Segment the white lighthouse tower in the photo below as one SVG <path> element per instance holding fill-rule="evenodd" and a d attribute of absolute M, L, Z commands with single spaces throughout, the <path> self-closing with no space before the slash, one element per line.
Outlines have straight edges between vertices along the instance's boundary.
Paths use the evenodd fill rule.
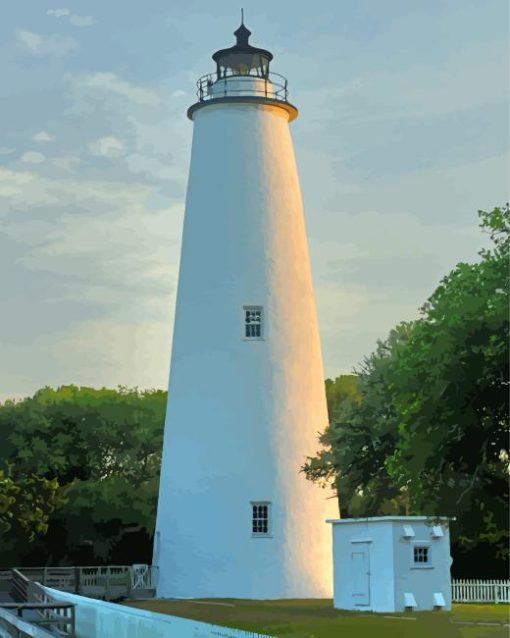
<path fill-rule="evenodd" d="M 317 434 L 328 424 L 321 355 L 302 204 L 289 125 L 297 116 L 297 109 L 287 101 L 287 81 L 282 76 L 268 72 L 272 53 L 249 45 L 250 31 L 242 24 L 235 33 L 237 44 L 213 54 L 217 72 L 198 80 L 198 101 L 187 110 L 194 129 L 184 224 L 153 562 L 159 569 L 157 592 L 158 597 L 228 597 L 262 599 L 330 597 L 332 593 L 331 530 L 324 520 L 338 517 L 337 501 L 305 479 L 299 469 L 317 449 Z"/>

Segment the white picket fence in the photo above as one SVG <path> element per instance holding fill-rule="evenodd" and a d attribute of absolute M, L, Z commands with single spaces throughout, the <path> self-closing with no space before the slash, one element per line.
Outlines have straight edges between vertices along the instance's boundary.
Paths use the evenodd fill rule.
<path fill-rule="evenodd" d="M 510 603 L 510 580 L 452 580 L 452 602 L 478 603 Z"/>

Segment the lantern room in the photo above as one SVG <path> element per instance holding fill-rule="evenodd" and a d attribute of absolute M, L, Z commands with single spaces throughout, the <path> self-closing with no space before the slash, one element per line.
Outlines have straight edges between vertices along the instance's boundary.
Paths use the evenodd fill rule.
<path fill-rule="evenodd" d="M 269 51 L 251 46 L 248 41 L 251 33 L 243 23 L 234 33 L 237 41 L 235 45 L 229 48 L 222 49 L 214 53 L 212 57 L 217 66 L 217 80 L 230 76 L 244 76 L 249 75 L 262 78 L 268 78 L 269 74 L 269 64 L 273 57 Z"/>
<path fill-rule="evenodd" d="M 251 33 L 242 20 L 241 26 L 233 33 L 236 37 L 236 42 L 234 46 L 216 51 L 212 57 L 216 64 L 216 73 L 202 75 L 197 82 L 197 93 L 198 101 L 188 109 L 188 117 L 192 120 L 194 113 L 208 105 L 228 102 L 259 104 L 277 106 L 287 111 L 290 122 L 297 117 L 298 111 L 294 106 L 288 102 L 288 83 L 285 77 L 268 69 L 274 56 L 268 50 L 251 46 L 249 40 Z"/>

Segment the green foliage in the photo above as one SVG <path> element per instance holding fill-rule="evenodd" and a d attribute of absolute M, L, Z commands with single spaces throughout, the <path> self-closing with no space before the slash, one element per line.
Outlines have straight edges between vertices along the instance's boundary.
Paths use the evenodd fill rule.
<path fill-rule="evenodd" d="M 38 536 L 45 534 L 48 528 L 48 520 L 56 508 L 63 505 L 63 501 L 59 492 L 57 479 L 49 480 L 35 476 L 28 476 L 15 481 L 0 471 L 0 532 L 3 546 L 13 546 L 17 543 L 31 542 Z"/>
<path fill-rule="evenodd" d="M 4 450 L 2 464 L 12 464 L 15 473 L 32 473 L 49 478 L 57 478 L 62 486 L 76 479 L 99 480 L 114 475 L 126 476 L 135 484 L 149 478 L 158 472 L 166 398 L 166 391 L 152 391 L 96 389 L 69 385 L 54 389 L 46 387 L 36 392 L 34 396 L 18 402 L 7 401 L 0 408 L 0 449 Z"/>
<path fill-rule="evenodd" d="M 359 401 L 360 397 L 358 386 L 358 376 L 352 375 L 340 375 L 333 380 L 326 379 L 325 384 L 327 403 L 329 418 L 329 422 L 336 421 L 345 402 L 350 401 Z"/>
<path fill-rule="evenodd" d="M 331 430 L 337 429 L 337 424 L 340 418 L 343 410 L 348 406 L 350 402 L 359 403 L 361 396 L 359 390 L 359 378 L 355 375 L 340 375 L 333 380 L 329 379 L 325 380 L 326 397 L 330 427 L 326 433 L 321 437 L 321 441 L 326 447 L 321 450 L 315 458 L 311 458 L 306 466 L 306 471 L 307 477 L 325 487 L 335 478 L 335 473 L 334 452 L 330 445 L 329 437 Z"/>
<path fill-rule="evenodd" d="M 38 519 L 42 523 L 21 540 L 14 535 L 14 528 L 7 530 L 6 539 L 16 539 L 17 561 L 31 551 L 32 560 L 44 561 L 51 547 L 52 562 L 70 562 L 87 544 L 89 560 L 108 560 L 109 554 L 125 535 L 142 530 L 148 538 L 153 530 L 157 497 L 166 395 L 163 391 L 152 391 L 95 389 L 70 385 L 56 389 L 44 388 L 22 401 L 7 401 L 0 408 L 0 465 L 11 483 L 5 485 L 5 499 L 0 490 L 0 506 L 16 496 L 20 504 L 32 494 L 34 508 L 17 509 L 12 504 L 8 506 L 9 517 L 22 525 L 30 510 L 37 513 L 41 507 L 35 500 L 36 489 L 53 489 Z M 5 564 L 10 555 L 14 561 L 11 543 L 2 543 L 0 556 Z M 43 542 L 36 539 L 46 532 Z"/>
<path fill-rule="evenodd" d="M 359 371 L 359 401 L 345 401 L 321 439 L 327 447 L 303 467 L 308 478 L 315 481 L 334 481 L 344 515 L 373 515 L 399 513 L 444 514 L 457 517 L 456 540 L 464 550 L 488 543 L 497 557 L 508 556 L 508 338 L 509 242 L 510 214 L 508 205 L 489 212 L 480 211 L 481 227 L 490 234 L 494 247 L 480 252 L 480 262 L 472 264 L 461 263 L 443 279 L 437 289 L 422 308 L 420 320 L 400 324 L 364 363 Z"/>
<path fill-rule="evenodd" d="M 392 389 L 388 386 L 387 374 L 398 352 L 407 341 L 414 324 L 403 324 L 391 332 L 387 342 L 379 342 L 376 352 L 364 360 L 357 377 L 357 394 L 345 399 L 336 418 L 321 437 L 321 443 L 326 447 L 305 465 L 304 469 L 308 478 L 322 484 L 332 482 L 339 497 L 343 517 L 406 513 L 406 495 L 392 481 L 385 463 L 388 455 L 393 451 L 397 434 L 397 429 L 394 406 L 387 398 Z"/>
<path fill-rule="evenodd" d="M 508 223 L 510 216 L 507 208 L 481 214 L 482 227 L 489 229 L 495 244 L 495 249 L 482 251 L 482 260 L 475 264 L 460 264 L 447 276 L 422 309 L 423 319 L 417 323 L 408 347 L 401 354 L 399 369 L 405 371 L 406 394 L 397 396 L 399 438 L 394 453 L 386 462 L 390 472 L 399 485 L 408 486 L 412 508 L 427 514 L 437 512 L 439 508 L 458 517 L 462 544 L 474 546 L 482 539 L 493 544 L 496 552 L 503 556 L 508 553 L 508 381 Z"/>
<path fill-rule="evenodd" d="M 144 530 L 149 537 L 153 535 L 155 521 L 158 489 L 158 474 L 149 479 L 137 484 L 135 490 L 132 482 L 123 475 L 113 475 L 99 481 L 84 481 L 76 480 L 71 483 L 66 491 L 66 503 L 59 512 L 59 517 L 67 533 L 68 552 L 79 554 L 82 546 L 88 546 L 91 554 L 98 560 L 105 562 L 111 562 L 112 553 L 125 536 Z M 137 556 L 133 556 L 132 562 L 141 561 Z"/>

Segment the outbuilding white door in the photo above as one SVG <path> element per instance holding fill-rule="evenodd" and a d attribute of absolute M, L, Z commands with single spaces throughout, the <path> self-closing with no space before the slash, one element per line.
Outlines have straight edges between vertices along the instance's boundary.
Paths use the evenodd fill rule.
<path fill-rule="evenodd" d="M 352 545 L 351 556 L 352 592 L 354 605 L 359 606 L 365 606 L 370 605 L 370 568 L 369 543 L 357 543 Z"/>

